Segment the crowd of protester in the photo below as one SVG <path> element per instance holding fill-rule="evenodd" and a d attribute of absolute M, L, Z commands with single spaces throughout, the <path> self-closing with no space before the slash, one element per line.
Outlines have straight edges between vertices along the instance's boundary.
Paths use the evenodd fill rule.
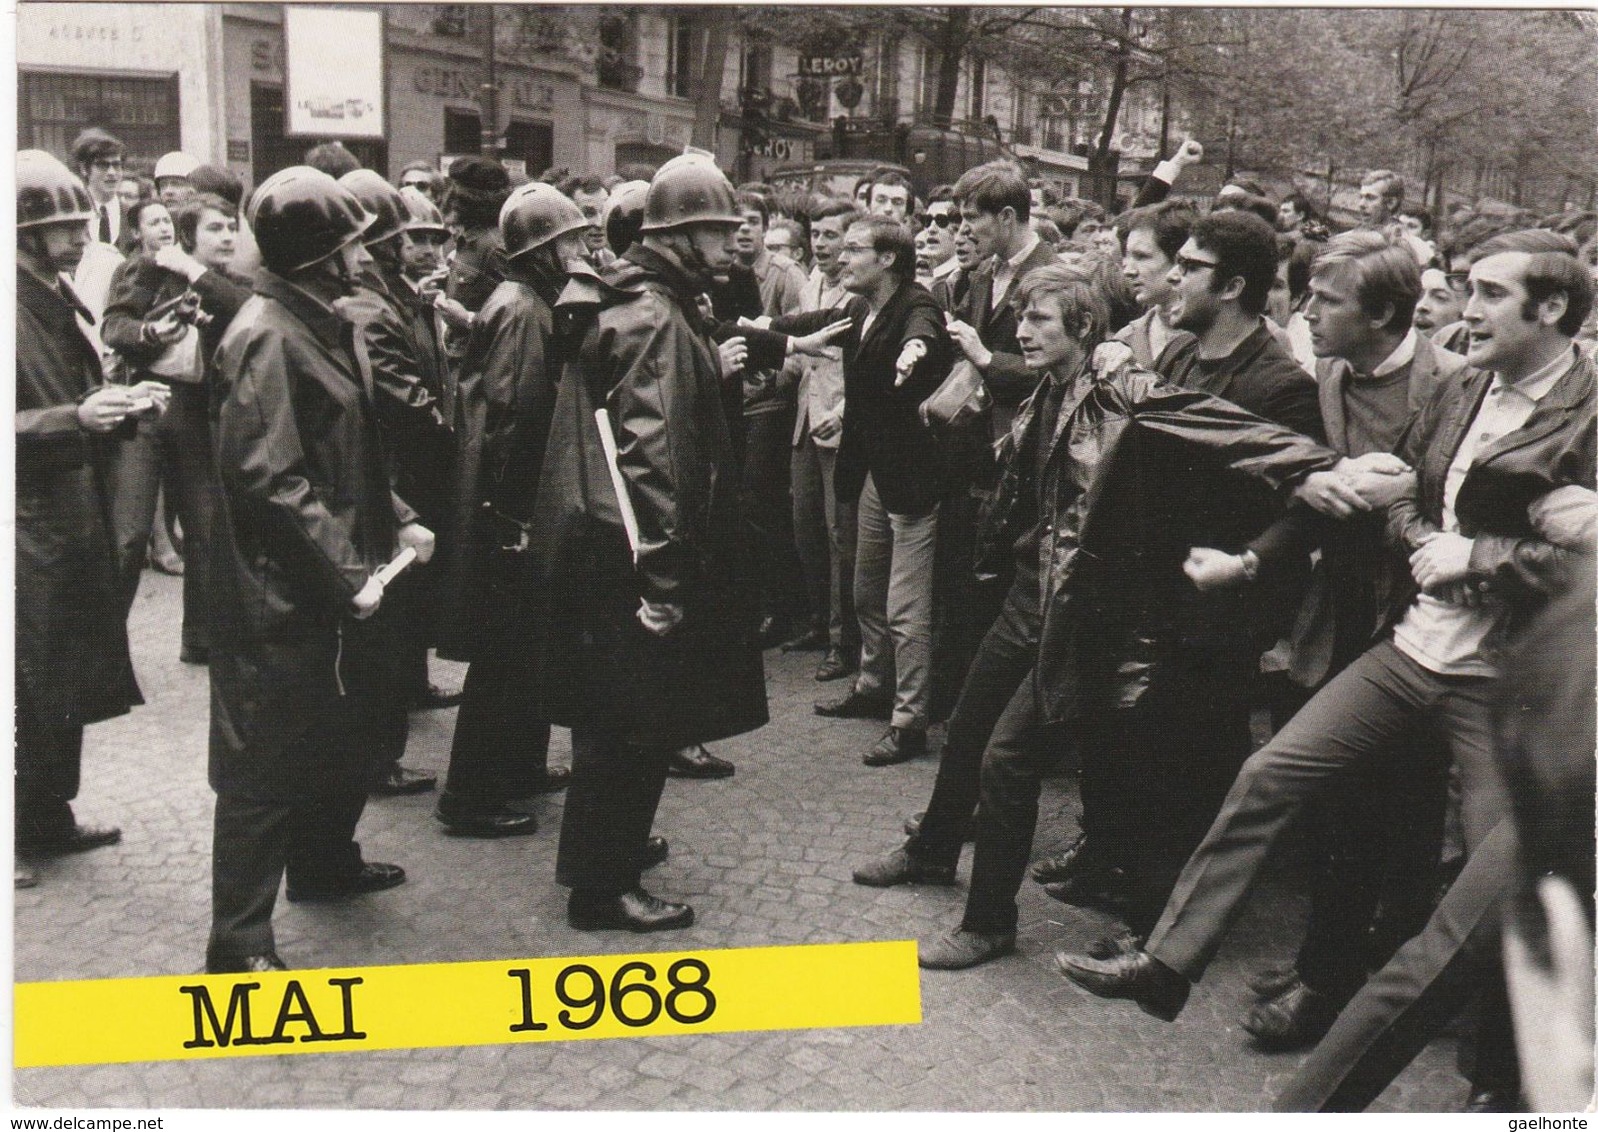
<path fill-rule="evenodd" d="M 460 706 L 436 819 L 453 836 L 534 835 L 533 797 L 568 788 L 557 867 L 574 928 L 661 931 L 692 923 L 693 908 L 648 894 L 639 878 L 670 851 L 651 828 L 664 779 L 734 775 L 705 745 L 766 724 L 760 651 L 815 652 L 818 716 L 882 720 L 867 768 L 931 757 L 929 729 L 945 724 L 934 791 L 899 845 L 853 871 L 858 885 L 954 885 L 964 845 L 975 842 L 962 921 L 919 951 L 923 968 L 963 970 L 1016 950 L 1017 896 L 1028 874 L 1063 904 L 1111 913 L 1118 927 L 1057 967 L 1085 990 L 1176 1018 L 1275 844 L 1301 827 L 1312 913 L 1289 963 L 1259 973 L 1241 1025 L 1260 1049 L 1317 1049 L 1277 1099 L 1283 1110 L 1363 1109 L 1430 1037 L 1474 1001 L 1465 1047 L 1474 1110 L 1573 1106 L 1591 1086 L 1594 367 L 1598 215 L 1426 210 L 1390 170 L 1362 178 L 1356 226 L 1339 233 L 1305 193 L 1236 180 L 1205 202 L 1182 195 L 1182 171 L 1203 158 L 1191 141 L 1155 169 L 1122 211 L 1056 195 L 1009 161 L 989 162 L 925 193 L 884 168 L 842 200 L 728 181 L 707 154 L 596 176 L 559 168 L 526 182 L 487 157 L 407 165 L 392 184 L 331 142 L 246 196 L 229 170 L 174 152 L 139 174 L 115 137 L 90 128 L 63 161 L 35 150 L 19 154 L 17 887 L 37 884 L 36 858 L 114 843 L 121 833 L 74 816 L 83 728 L 142 703 L 128 654 L 126 620 L 145 565 L 183 574 L 182 662 L 210 666 L 216 829 L 209 971 L 277 970 L 271 913 L 286 872 L 288 900 L 342 900 L 402 884 L 402 867 L 364 860 L 353 836 L 368 797 L 434 791 L 435 777 L 403 765 L 410 711 Z M 1062 772 L 1080 783 L 1081 821 L 1062 852 L 1030 863 L 1042 778 Z M 1571 1018 L 1587 1059 L 1541 1054 L 1526 1009 Z M 429 651 L 470 664 L 461 690 L 432 685 Z M 549 765 L 550 726 L 572 729 L 573 767 Z"/>

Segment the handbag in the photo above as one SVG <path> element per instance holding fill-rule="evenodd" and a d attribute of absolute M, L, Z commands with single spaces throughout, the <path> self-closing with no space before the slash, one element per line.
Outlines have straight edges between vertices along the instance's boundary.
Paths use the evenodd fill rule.
<path fill-rule="evenodd" d="M 969 425 L 985 416 L 991 408 L 991 396 L 979 371 L 967 358 L 956 362 L 943 382 L 920 406 L 921 419 L 933 429 L 953 429 Z"/>

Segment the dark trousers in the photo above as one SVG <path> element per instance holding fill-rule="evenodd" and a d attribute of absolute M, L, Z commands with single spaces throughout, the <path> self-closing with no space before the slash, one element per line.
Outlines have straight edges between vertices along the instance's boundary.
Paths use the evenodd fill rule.
<path fill-rule="evenodd" d="M 779 410 L 745 416 L 745 448 L 741 479 L 743 512 L 752 533 L 754 551 L 760 577 L 763 612 L 784 621 L 801 618 L 804 599 L 799 558 L 795 548 L 790 487 L 791 463 L 791 439 L 795 417 L 795 408 L 791 404 Z"/>
<path fill-rule="evenodd" d="M 1087 721 L 1080 739 L 1081 758 L 1082 830 L 1107 860 L 1124 869 L 1131 902 L 1127 917 L 1129 926 L 1141 935 L 1152 927 L 1171 892 L 1185 862 L 1203 838 L 1250 750 L 1248 709 L 1229 704 L 1212 714 L 1190 703 L 1175 702 L 1155 688 L 1134 706 L 1104 713 Z"/>
<path fill-rule="evenodd" d="M 1420 934 L 1403 946 L 1358 992 L 1274 1104 L 1275 1112 L 1356 1112 L 1365 1109 L 1440 1030 L 1477 994 L 1483 995 L 1472 1084 L 1515 1092 L 1519 1081 L 1502 973 L 1500 943 L 1502 906 L 1513 886 L 1518 852 L 1512 821 L 1502 821 L 1476 846 L 1461 873 Z"/>
<path fill-rule="evenodd" d="M 182 646 L 187 649 L 206 649 L 210 645 L 208 580 L 211 538 L 217 515 L 218 485 L 211 459 L 211 444 L 206 387 L 198 383 L 173 383 L 170 404 L 162 419 L 160 433 L 162 442 L 161 475 L 167 508 L 175 512 L 182 527 L 184 556 Z"/>
<path fill-rule="evenodd" d="M 16 709 L 15 770 L 15 840 L 18 845 L 51 840 L 69 834 L 76 827 L 71 803 L 79 791 L 83 734 L 82 725 L 50 725 L 39 722 L 28 708 L 19 682 Z"/>
<path fill-rule="evenodd" d="M 978 647 L 948 723 L 935 785 L 919 832 L 908 849 L 917 858 L 931 864 L 955 865 L 960 855 L 964 829 L 976 810 L 981 793 L 984 754 L 1000 718 L 1036 662 L 1039 627 L 1038 616 L 1030 610 L 1036 605 L 1036 593 L 1012 591 Z M 1035 590 L 1035 580 L 1022 582 L 1025 591 Z"/>
<path fill-rule="evenodd" d="M 445 810 L 489 810 L 510 801 L 531 797 L 541 788 L 547 775 L 551 726 L 530 713 L 529 677 L 523 665 L 498 659 L 478 659 L 469 664 L 458 711 L 445 790 L 439 806 Z"/>
<path fill-rule="evenodd" d="M 1448 797 L 1449 753 L 1427 730 L 1412 731 L 1397 747 L 1414 757 L 1380 759 L 1354 770 L 1323 804 L 1311 807 L 1309 843 L 1318 851 L 1311 878 L 1310 914 L 1294 967 L 1308 987 L 1339 1000 L 1353 995 L 1370 971 L 1381 968 L 1399 947 L 1423 928 L 1433 909 Z"/>
<path fill-rule="evenodd" d="M 147 558 L 151 528 L 156 514 L 161 478 L 161 465 L 166 443 L 160 420 L 146 418 L 136 421 L 134 435 L 117 441 L 109 466 L 107 478 L 112 511 L 112 532 L 116 548 L 121 589 L 125 610 L 131 608 Z"/>
<path fill-rule="evenodd" d="M 642 857 L 665 783 L 671 750 L 627 745 L 615 733 L 574 729 L 572 777 L 565 801 L 556 865 L 556 882 L 575 891 L 606 896 L 619 894 L 639 886 Z"/>
<path fill-rule="evenodd" d="M 934 625 L 930 704 L 930 718 L 935 722 L 948 718 L 962 692 L 966 674 L 1007 596 L 1009 578 L 981 581 L 974 574 L 974 558 L 982 505 L 991 491 L 992 457 L 984 431 L 972 437 L 970 431 L 947 439 L 944 448 L 946 484 L 939 507 L 939 527 L 933 581 Z"/>
<path fill-rule="evenodd" d="M 365 793 L 349 791 L 295 802 L 263 801 L 230 794 L 218 794 L 215 811 L 213 849 L 212 924 L 208 953 L 213 959 L 257 955 L 275 948 L 271 921 L 279 886 L 286 872 L 291 885 L 332 886 L 358 872 L 362 866 L 361 849 L 353 838 L 366 801 Z"/>
<path fill-rule="evenodd" d="M 1062 750 L 1046 740 L 1035 697 L 1035 672 L 1027 672 L 1001 714 L 983 756 L 976 846 L 962 929 L 987 933 L 1015 931 L 1018 915 L 1016 899 L 1026 869 L 1035 832 L 1042 779 L 1058 761 Z"/>
<path fill-rule="evenodd" d="M 1261 750 L 1246 762 L 1205 839 L 1187 863 L 1148 944 L 1148 951 L 1168 966 L 1196 980 L 1203 973 L 1273 845 L 1307 803 L 1326 795 L 1346 772 L 1370 759 L 1389 753 L 1410 729 L 1423 719 L 1444 737 L 1462 776 L 1465 836 L 1474 847 L 1508 810 L 1504 789 L 1494 762 L 1490 715 L 1494 680 L 1483 677 L 1450 677 L 1433 674 L 1398 651 L 1390 640 L 1373 647 L 1331 681 Z"/>

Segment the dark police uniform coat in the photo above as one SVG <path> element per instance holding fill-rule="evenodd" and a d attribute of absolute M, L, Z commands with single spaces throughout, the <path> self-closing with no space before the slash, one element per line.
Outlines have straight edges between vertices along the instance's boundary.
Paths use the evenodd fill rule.
<path fill-rule="evenodd" d="M 562 377 L 531 531 L 541 600 L 532 640 L 538 715 L 558 725 L 618 732 L 629 741 L 668 749 L 753 731 L 768 719 L 755 609 L 744 553 L 738 497 L 739 479 L 722 402 L 719 359 L 695 302 L 705 287 L 674 261 L 636 244 L 596 282 L 575 278 L 557 305 L 557 316 L 582 319 L 581 342 Z M 593 414 L 601 406 L 610 413 L 620 451 L 619 463 L 640 530 L 639 562 L 633 564 Z M 681 604 L 685 619 L 664 638 L 647 633 L 636 618 L 641 598 Z"/>
<path fill-rule="evenodd" d="M 85 432 L 76 416 L 80 401 L 103 382 L 98 356 L 75 322 L 76 307 L 53 286 L 19 263 L 17 272 L 16 499 L 15 689 L 36 723 L 56 726 L 85 724 L 116 716 L 143 702 L 133 675 L 118 579 L 106 474 L 115 438 Z"/>
<path fill-rule="evenodd" d="M 381 688 L 393 679 L 383 611 L 365 622 L 352 619 L 349 605 L 373 571 L 395 555 L 397 526 L 417 517 L 391 490 L 376 424 L 373 377 L 356 362 L 353 326 L 312 296 L 265 269 L 258 274 L 257 294 L 241 308 L 218 350 L 214 430 L 218 475 L 224 489 L 212 558 L 216 629 L 211 657 L 212 707 L 209 780 L 216 791 L 279 803 L 366 789 L 374 769 L 370 744 L 353 740 L 369 731 Z M 321 735 L 339 735 L 340 742 L 307 742 Z"/>

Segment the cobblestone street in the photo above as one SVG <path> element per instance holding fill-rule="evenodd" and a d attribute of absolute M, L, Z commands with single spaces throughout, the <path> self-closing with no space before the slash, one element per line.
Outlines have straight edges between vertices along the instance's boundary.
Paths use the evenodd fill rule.
<path fill-rule="evenodd" d="M 1023 888 L 1019 954 L 964 973 L 922 972 L 923 1024 L 906 1026 L 17 1070 L 14 1102 L 28 1106 L 320 1108 L 1250 1111 L 1266 1107 L 1301 1057 L 1253 1052 L 1239 1026 L 1248 974 L 1294 947 L 1304 902 L 1279 878 L 1256 897 L 1177 1023 L 1166 1026 L 1129 1005 L 1089 999 L 1052 972 L 1053 950 L 1090 942 L 1103 921 L 1053 901 L 1029 880 Z M 403 864 L 410 876 L 404 887 L 340 905 L 278 905 L 278 952 L 299 968 L 932 937 L 958 923 L 970 861 L 962 860 L 960 888 L 866 889 L 850 883 L 853 866 L 898 844 L 902 819 L 925 806 L 936 771 L 936 758 L 875 770 L 859 760 L 880 724 L 815 718 L 814 654 L 766 654 L 772 724 L 713 750 L 737 764 L 737 776 L 721 782 L 669 781 L 655 830 L 671 841 L 671 859 L 648 876 L 652 892 L 693 903 L 699 918 L 690 930 L 654 937 L 570 931 L 552 872 L 561 797 L 540 802 L 538 835 L 492 842 L 448 837 L 430 815 L 436 795 L 372 801 L 360 828 L 367 859 Z M 212 794 L 206 782 L 207 670 L 177 663 L 180 580 L 146 572 L 129 628 L 147 706 L 88 730 L 79 818 L 122 825 L 121 845 L 41 864 L 39 887 L 15 894 L 15 979 L 26 981 L 191 973 L 201 970 L 208 924 Z M 1434 1044 L 1380 1100 L 1385 1111 L 1455 1111 L 1466 1096 L 1451 1040 Z M 444 773 L 454 711 L 415 714 L 407 764 Z M 1047 783 L 1035 856 L 1053 850 L 1074 828 L 1075 786 L 1060 778 Z M 458 687 L 463 667 L 434 662 L 434 682 Z M 553 762 L 567 761 L 566 733 L 557 729 Z"/>

